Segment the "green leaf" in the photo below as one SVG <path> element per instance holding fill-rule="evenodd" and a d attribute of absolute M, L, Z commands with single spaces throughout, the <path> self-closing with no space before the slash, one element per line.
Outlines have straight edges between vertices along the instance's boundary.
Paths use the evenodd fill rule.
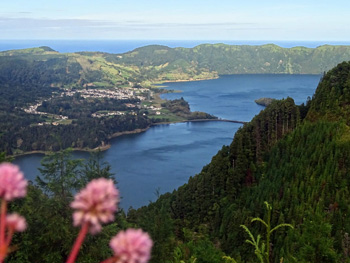
<path fill-rule="evenodd" d="M 267 227 L 268 227 L 268 225 L 265 221 L 260 218 L 254 218 L 250 221 L 253 222 L 257 221 L 260 222 Z"/>
<path fill-rule="evenodd" d="M 281 224 L 273 228 L 270 232 L 271 233 L 278 229 L 282 227 L 289 227 L 293 229 L 295 228 L 290 224 L 286 224 L 284 223 L 282 224 Z"/>

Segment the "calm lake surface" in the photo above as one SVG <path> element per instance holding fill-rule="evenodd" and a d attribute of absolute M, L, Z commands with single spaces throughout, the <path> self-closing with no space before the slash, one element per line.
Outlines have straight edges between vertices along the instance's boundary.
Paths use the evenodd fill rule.
<path fill-rule="evenodd" d="M 131 206 L 135 208 L 145 205 L 157 199 L 155 193 L 158 188 L 161 193 L 172 191 L 187 182 L 188 178 L 200 172 L 203 166 L 209 163 L 211 159 L 223 145 L 229 145 L 240 124 L 221 122 L 193 122 L 154 126 L 145 132 L 138 134 L 125 135 L 112 140 L 112 147 L 103 153 L 104 160 L 110 163 L 115 174 L 122 197 L 121 206 L 126 210 Z M 320 75 L 229 75 L 212 80 L 189 82 L 166 83 L 166 88 L 173 90 L 182 90 L 182 93 L 163 94 L 164 98 L 171 99 L 183 97 L 190 103 L 191 110 L 208 112 L 221 118 L 245 121 L 249 121 L 264 108 L 256 105 L 254 100 L 263 97 L 281 98 L 292 97 L 297 104 L 305 102 L 308 96 L 312 96 L 320 80 Z M 39 154 L 34 154 L 17 158 L 15 162 L 19 165 L 28 179 L 33 180 L 39 173 L 37 169 L 43 156 Z M 90 154 L 83 152 L 74 152 L 74 158 L 88 158 Z"/>

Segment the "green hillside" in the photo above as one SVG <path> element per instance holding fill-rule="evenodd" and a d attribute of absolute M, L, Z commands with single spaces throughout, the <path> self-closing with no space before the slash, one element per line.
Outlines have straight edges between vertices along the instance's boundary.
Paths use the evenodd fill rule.
<path fill-rule="evenodd" d="M 39 84 L 43 84 L 55 87 L 82 87 L 86 85 L 99 87 L 132 86 L 140 83 L 146 86 L 156 82 L 169 81 L 207 79 L 214 78 L 224 74 L 322 74 L 341 62 L 350 60 L 350 46 L 331 46 L 327 45 L 314 48 L 297 47 L 291 48 L 283 48 L 273 44 L 258 46 L 237 46 L 221 44 L 204 44 L 191 48 L 172 48 L 157 45 L 142 47 L 123 54 L 112 54 L 97 52 L 66 53 L 61 54 L 48 47 L 42 47 L 20 50 L 15 50 L 0 52 L 0 81 Z"/>
<path fill-rule="evenodd" d="M 151 233 L 155 243 L 153 262 L 195 262 L 223 262 L 222 256 L 229 255 L 238 262 L 258 262 L 252 246 L 244 241 L 250 237 L 239 225 L 246 225 L 255 237 L 261 233 L 264 241 L 264 229 L 261 224 L 251 222 L 251 218 L 258 217 L 267 220 L 263 201 L 268 201 L 273 207 L 271 221 L 273 225 L 290 222 L 295 229 L 283 228 L 275 232 L 271 240 L 270 262 L 350 262 L 350 244 L 349 240 L 350 226 L 350 200 L 349 196 L 350 146 L 348 107 L 350 103 L 350 97 L 348 92 L 350 80 L 350 62 L 343 62 L 327 73 L 319 85 L 313 99 L 306 105 L 296 106 L 291 98 L 273 102 L 250 122 L 238 130 L 230 146 L 224 146 L 203 170 L 174 192 L 161 196 L 156 202 L 137 210 L 128 211 L 129 221 L 142 227 Z"/>
<path fill-rule="evenodd" d="M 11 82 L 16 82 L 22 84 L 28 84 L 45 85 L 53 87 L 63 87 L 67 88 L 76 87 L 82 87 L 88 84 L 96 86 L 101 86 L 129 85 L 129 77 L 137 74 L 137 69 L 135 70 L 129 67 L 120 66 L 112 64 L 106 61 L 102 53 L 84 54 L 70 53 L 60 54 L 47 47 L 0 52 L 0 77 L 2 81 Z"/>
<path fill-rule="evenodd" d="M 108 59 L 116 63 L 131 64 L 146 68 L 155 72 L 156 66 L 163 66 L 158 70 L 161 75 L 175 67 L 183 71 L 196 72 L 194 71 L 216 73 L 220 75 L 225 74 L 262 74 L 266 73 L 291 74 L 319 74 L 329 70 L 339 63 L 350 59 L 350 46 L 332 46 L 326 45 L 315 48 L 296 47 L 292 48 L 283 48 L 273 44 L 258 46 L 251 46 L 243 45 L 237 46 L 221 44 L 205 44 L 190 48 L 171 48 L 163 46 L 149 46 L 136 49 L 135 50 L 121 55 L 117 57 L 109 56 Z"/>

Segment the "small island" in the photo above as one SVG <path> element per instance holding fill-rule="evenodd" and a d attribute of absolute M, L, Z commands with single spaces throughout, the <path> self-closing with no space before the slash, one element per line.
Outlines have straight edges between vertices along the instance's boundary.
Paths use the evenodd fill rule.
<path fill-rule="evenodd" d="M 264 97 L 262 98 L 256 99 L 255 102 L 256 104 L 266 107 L 272 103 L 275 99 L 271 98 L 268 98 Z"/>

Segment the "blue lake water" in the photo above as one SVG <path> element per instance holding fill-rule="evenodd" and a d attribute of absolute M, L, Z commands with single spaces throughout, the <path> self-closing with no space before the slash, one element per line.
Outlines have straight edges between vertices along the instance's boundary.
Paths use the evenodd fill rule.
<path fill-rule="evenodd" d="M 155 191 L 159 188 L 161 193 L 172 191 L 187 182 L 188 178 L 200 172 L 203 166 L 209 163 L 211 159 L 223 145 L 229 145 L 236 131 L 241 125 L 233 123 L 221 122 L 193 122 L 154 126 L 144 133 L 127 135 L 113 139 L 111 148 L 103 153 L 103 159 L 112 165 L 112 170 L 115 174 L 122 197 L 121 206 L 126 210 L 131 206 L 137 208 L 156 199 Z M 192 110 L 204 111 L 222 118 L 248 121 L 264 108 L 255 104 L 253 100 L 261 97 L 284 98 L 288 96 L 293 97 L 297 104 L 305 102 L 307 97 L 313 95 L 321 76 L 317 75 L 230 75 L 218 78 L 220 79 L 190 82 L 166 83 L 167 89 L 182 90 L 182 93 L 174 93 L 162 95 L 168 99 L 183 97 L 189 102 Z M 37 154 L 17 158 L 15 163 L 19 164 L 27 178 L 32 180 L 39 174 L 37 170 L 43 155 Z M 82 152 L 74 152 L 74 158 L 88 158 L 89 154 Z"/>
<path fill-rule="evenodd" d="M 256 74 L 252 75 L 232 75 L 222 76 L 218 79 L 201 81 L 165 83 L 161 86 L 171 90 L 181 90 L 184 92 L 165 94 L 161 97 L 168 99 L 174 99 L 182 97 L 191 104 L 191 111 L 203 111 L 224 119 L 238 120 L 243 121 L 249 121 L 264 108 L 253 101 L 262 97 L 268 97 L 278 99 L 285 98 L 289 96 L 293 98 L 296 104 L 300 104 L 306 101 L 307 97 L 313 95 L 321 76 L 317 75 L 301 75 Z"/>

